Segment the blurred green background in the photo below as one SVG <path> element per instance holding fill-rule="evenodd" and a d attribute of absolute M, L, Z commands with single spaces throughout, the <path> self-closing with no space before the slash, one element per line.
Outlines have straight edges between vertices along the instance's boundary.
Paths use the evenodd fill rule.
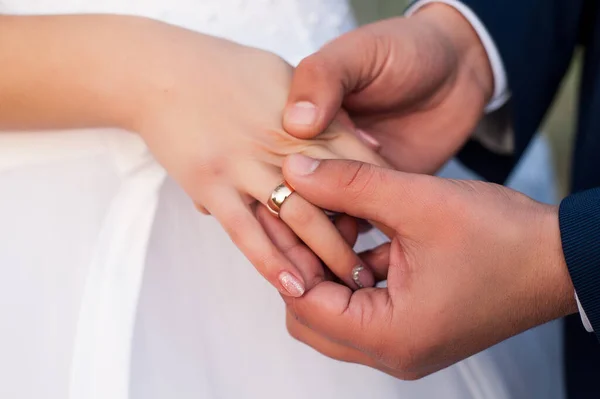
<path fill-rule="evenodd" d="M 561 91 L 555 101 L 554 105 L 541 129 L 541 131 L 549 137 L 552 147 L 555 163 L 555 168 L 559 183 L 561 194 L 565 194 L 569 185 L 570 162 L 572 147 L 572 140 L 575 123 L 574 117 L 577 104 L 576 92 L 580 75 L 578 66 L 579 66 L 580 53 L 575 57 L 572 67 L 563 84 Z M 356 17 L 361 24 L 370 22 L 380 19 L 401 15 L 409 0 L 351 0 L 355 10 Z"/>

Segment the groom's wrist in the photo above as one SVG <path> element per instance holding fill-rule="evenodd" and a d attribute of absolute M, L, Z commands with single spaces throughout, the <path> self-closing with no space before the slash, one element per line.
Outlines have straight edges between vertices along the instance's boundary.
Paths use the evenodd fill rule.
<path fill-rule="evenodd" d="M 539 302 L 537 306 L 545 311 L 545 322 L 578 312 L 577 302 L 574 293 L 575 291 L 564 256 L 559 225 L 558 207 L 539 204 L 539 222 L 538 226 L 539 238 L 532 237 L 534 242 L 530 247 L 532 255 L 529 259 L 536 264 L 531 266 L 539 271 L 539 277 L 538 294 Z"/>
<path fill-rule="evenodd" d="M 491 99 L 494 93 L 494 77 L 491 64 L 485 48 L 480 38 L 469 21 L 465 17 L 463 14 L 453 7 L 447 4 L 434 2 L 426 5 L 416 11 L 413 17 L 422 19 L 430 23 L 438 29 L 440 33 L 452 43 L 455 53 L 458 58 L 458 66 L 461 72 L 470 78 L 465 80 L 475 85 L 481 91 L 486 103 Z"/>

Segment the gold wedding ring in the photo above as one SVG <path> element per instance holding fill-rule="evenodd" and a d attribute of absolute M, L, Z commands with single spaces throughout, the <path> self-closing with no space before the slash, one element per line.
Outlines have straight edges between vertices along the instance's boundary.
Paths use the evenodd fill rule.
<path fill-rule="evenodd" d="M 284 181 L 275 188 L 267 202 L 267 206 L 270 211 L 279 218 L 280 209 L 285 201 L 290 195 L 294 193 L 294 189 L 286 182 Z"/>

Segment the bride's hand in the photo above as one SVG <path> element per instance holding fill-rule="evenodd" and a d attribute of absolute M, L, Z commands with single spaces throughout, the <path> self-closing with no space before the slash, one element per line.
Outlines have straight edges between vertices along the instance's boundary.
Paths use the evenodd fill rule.
<path fill-rule="evenodd" d="M 323 277 L 323 270 L 299 271 L 271 241 L 255 217 L 250 204 L 256 201 L 266 203 L 274 188 L 282 182 L 281 166 L 286 154 L 300 153 L 317 158 L 342 158 L 382 164 L 382 160 L 341 125 L 335 125 L 315 140 L 299 140 L 287 134 L 282 127 L 282 117 L 293 70 L 288 64 L 270 53 L 163 24 L 153 23 L 141 51 L 154 61 L 140 72 L 145 94 L 139 107 L 140 113 L 135 119 L 133 129 L 139 132 L 157 159 L 199 207 L 204 208 L 218 219 L 233 241 L 265 277 L 285 295 L 299 296 Z M 353 269 L 362 264 L 360 260 L 324 213 L 297 194 L 292 194 L 282 207 L 280 217 L 326 264 L 334 267 L 333 272 L 352 288 L 359 288 L 353 277 Z M 363 286 L 372 286 L 374 281 L 369 269 L 360 272 L 359 281 Z"/>

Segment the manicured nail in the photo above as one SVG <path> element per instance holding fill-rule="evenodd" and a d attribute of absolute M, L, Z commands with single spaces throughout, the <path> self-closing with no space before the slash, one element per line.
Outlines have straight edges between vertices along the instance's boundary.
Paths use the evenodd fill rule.
<path fill-rule="evenodd" d="M 302 101 L 294 104 L 292 108 L 287 111 L 286 118 L 286 122 L 296 125 L 312 125 L 316 122 L 317 116 L 317 110 L 316 106 L 312 103 L 306 101 Z"/>
<path fill-rule="evenodd" d="M 358 265 L 353 268 L 352 273 L 352 278 L 353 280 L 359 288 L 366 288 L 373 287 L 375 283 L 374 277 L 371 271 L 362 265 Z"/>
<path fill-rule="evenodd" d="M 319 161 L 301 154 L 293 154 L 288 157 L 287 162 L 287 166 L 290 171 L 294 174 L 301 176 L 305 176 L 313 173 L 319 165 Z"/>
<path fill-rule="evenodd" d="M 371 148 L 373 149 L 377 149 L 381 147 L 381 143 L 372 136 L 363 130 L 361 129 L 356 129 L 357 136 L 366 144 Z"/>
<path fill-rule="evenodd" d="M 281 284 L 291 297 L 301 297 L 305 291 L 304 284 L 293 275 L 286 271 L 280 273 L 279 280 Z"/>

